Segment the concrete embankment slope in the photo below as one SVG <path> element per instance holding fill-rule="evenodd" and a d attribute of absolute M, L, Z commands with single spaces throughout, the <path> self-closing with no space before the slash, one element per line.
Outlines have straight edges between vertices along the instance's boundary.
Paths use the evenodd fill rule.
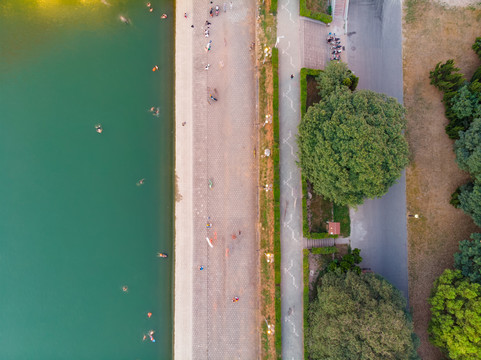
<path fill-rule="evenodd" d="M 175 39 L 175 177 L 175 262 L 174 275 L 175 279 L 174 294 L 174 358 L 179 359 L 192 359 L 192 302 L 193 298 L 192 289 L 192 254 L 193 220 L 192 203 L 193 155 L 192 151 L 193 131 L 191 126 L 182 126 L 183 122 L 191 124 L 193 119 L 192 88 L 193 75 L 192 36 L 191 28 L 186 27 L 183 16 L 184 12 L 191 13 L 193 8 L 193 0 L 176 0 Z"/>

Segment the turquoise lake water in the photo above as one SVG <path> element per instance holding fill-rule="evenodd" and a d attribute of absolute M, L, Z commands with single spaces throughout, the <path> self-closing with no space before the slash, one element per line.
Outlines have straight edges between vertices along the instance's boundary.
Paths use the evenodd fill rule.
<path fill-rule="evenodd" d="M 149 13 L 144 1 L 128 0 L 108 0 L 109 6 L 97 0 L 0 0 L 0 285 L 0 359 L 18 360 L 93 359 L 170 359 L 172 355 L 172 258 L 162 259 L 156 257 L 157 252 L 172 253 L 173 237 L 173 1 L 151 1 L 155 12 Z M 155 343 L 141 338 L 150 330 L 154 330 Z M 160 108 L 159 117 L 155 116 L 148 110 L 153 106 Z M 100 123 L 104 133 L 97 134 L 93 126 Z M 121 15 L 130 20 L 128 25 L 119 20 Z M 162 21 L 159 16 L 165 12 L 170 16 Z M 142 177 L 146 181 L 140 186 L 135 185 Z M 151 71 L 156 64 L 160 71 Z"/>

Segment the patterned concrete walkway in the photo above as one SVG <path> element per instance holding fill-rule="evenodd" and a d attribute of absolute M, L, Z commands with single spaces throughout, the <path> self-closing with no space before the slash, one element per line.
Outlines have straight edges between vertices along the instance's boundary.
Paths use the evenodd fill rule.
<path fill-rule="evenodd" d="M 179 79 L 190 73 L 192 81 L 177 82 L 182 87 L 176 87 L 176 170 L 179 184 L 176 208 L 175 349 L 175 359 L 257 359 L 259 352 L 259 340 L 257 314 L 258 262 L 256 229 L 257 217 L 257 172 L 253 151 L 256 144 L 256 85 L 253 53 L 248 48 L 254 40 L 255 18 L 255 0 L 235 0 L 227 2 L 225 13 L 221 2 L 219 16 L 209 17 L 209 9 L 216 6 L 207 0 L 181 1 L 176 3 L 177 12 L 176 25 L 190 44 L 176 43 L 180 48 L 175 62 L 184 60 L 187 67 L 178 66 L 176 75 Z M 209 37 L 205 37 L 206 19 L 211 23 Z M 188 160 L 192 161 L 186 167 L 178 161 Z M 184 111 L 192 116 L 182 117 Z M 210 51 L 205 49 L 210 40 Z M 191 200 L 183 196 L 190 193 Z M 180 260 L 179 255 L 189 257 Z M 187 11 L 187 20 L 183 15 Z M 233 302 L 235 296 L 239 301 Z"/>
<path fill-rule="evenodd" d="M 302 231 L 302 197 L 300 171 L 296 163 L 297 159 L 297 145 L 296 141 L 297 127 L 300 121 L 300 80 L 299 75 L 301 63 L 299 2 L 295 0 L 280 0 L 278 6 L 278 23 L 279 75 L 280 165 L 280 197 L 281 227 L 280 231 L 281 239 L 281 302 L 282 324 L 282 359 L 303 359 L 304 348 L 303 343 L 303 296 L 302 253 L 303 246 Z M 291 74 L 295 76 L 292 80 Z"/>

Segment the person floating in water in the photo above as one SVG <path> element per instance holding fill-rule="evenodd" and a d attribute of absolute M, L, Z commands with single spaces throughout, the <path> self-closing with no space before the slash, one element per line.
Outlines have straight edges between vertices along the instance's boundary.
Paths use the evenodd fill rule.
<path fill-rule="evenodd" d="M 147 314 L 148 318 L 151 318 L 152 314 L 153 313 L 149 312 Z"/>
<path fill-rule="evenodd" d="M 103 130 L 101 124 L 96 124 L 95 127 L 96 132 L 100 134 L 100 132 L 101 134 Z"/>
<path fill-rule="evenodd" d="M 157 257 L 163 258 L 167 258 L 169 256 L 165 253 L 157 253 Z"/>
<path fill-rule="evenodd" d="M 128 288 L 125 284 L 123 287 L 122 285 L 122 291 L 124 292 L 128 292 Z"/>
<path fill-rule="evenodd" d="M 159 70 L 159 67 L 156 65 L 155 65 L 152 70 L 154 72 Z"/>
<path fill-rule="evenodd" d="M 129 19 L 128 19 L 125 17 L 121 15 L 119 17 L 121 21 L 125 23 L 125 24 L 129 24 L 130 23 Z"/>
<path fill-rule="evenodd" d="M 136 184 L 138 186 L 140 186 L 144 184 L 145 180 L 144 178 L 140 179 Z"/>
<path fill-rule="evenodd" d="M 165 14 L 165 13 L 161 15 L 161 19 L 166 19 L 168 17 L 167 14 Z"/>

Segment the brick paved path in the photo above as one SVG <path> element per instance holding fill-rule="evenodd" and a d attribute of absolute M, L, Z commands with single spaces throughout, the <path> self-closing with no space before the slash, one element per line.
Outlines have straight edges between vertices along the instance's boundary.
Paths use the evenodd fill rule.
<path fill-rule="evenodd" d="M 256 142 L 255 113 L 256 98 L 254 70 L 254 54 L 248 50 L 254 38 L 255 0 L 233 0 L 232 9 L 228 1 L 226 5 L 228 12 L 223 12 L 223 2 L 210 4 L 208 0 L 194 0 L 193 45 L 194 56 L 193 71 L 193 100 L 194 108 L 193 123 L 185 126 L 193 126 L 194 139 L 193 190 L 193 268 L 184 270 L 193 272 L 193 302 L 192 359 L 255 359 L 258 355 L 257 311 L 258 261 L 256 233 L 257 213 L 257 174 L 253 153 Z M 210 17 L 208 11 L 217 4 L 221 7 L 219 16 Z M 209 38 L 204 37 L 205 20 L 211 21 Z M 207 52 L 204 48 L 211 39 L 211 50 Z M 192 24 L 192 19 L 184 19 L 187 27 Z M 213 249 L 207 243 L 206 238 L 212 239 Z M 210 178 L 213 184 L 212 190 L 207 184 Z M 234 304 L 232 299 L 237 296 L 240 300 Z M 209 222 L 213 225 L 209 230 L 205 224 Z M 210 100 L 211 94 L 219 101 Z M 210 63 L 209 71 L 203 68 Z"/>
<path fill-rule="evenodd" d="M 326 41 L 326 37 L 330 30 L 324 23 L 307 18 L 301 18 L 302 42 L 302 67 L 314 69 L 323 69 L 329 60 L 329 48 Z"/>

